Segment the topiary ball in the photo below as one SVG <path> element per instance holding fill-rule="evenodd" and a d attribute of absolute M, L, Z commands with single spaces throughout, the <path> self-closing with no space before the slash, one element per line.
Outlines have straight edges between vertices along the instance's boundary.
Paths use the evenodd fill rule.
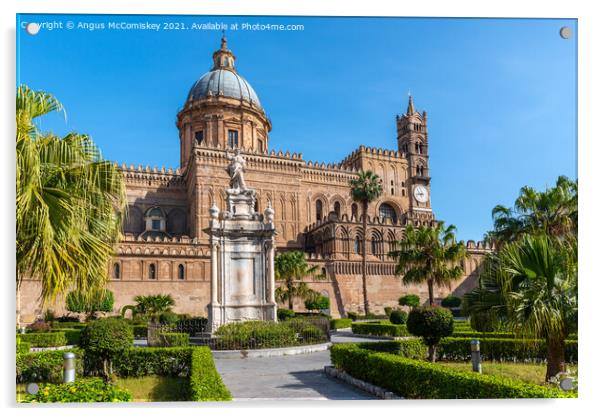
<path fill-rule="evenodd" d="M 110 358 L 118 354 L 127 350 L 133 346 L 133 331 L 131 325 L 124 319 L 105 318 L 90 322 L 81 333 L 80 346 L 89 354 L 104 358 Z"/>
<path fill-rule="evenodd" d="M 407 295 L 401 296 L 398 301 L 399 305 L 402 306 L 408 306 L 413 308 L 419 306 L 420 304 L 420 299 L 418 295 L 413 294 L 409 294 Z"/>
<path fill-rule="evenodd" d="M 454 322 L 452 313 L 448 309 L 437 307 L 426 306 L 415 308 L 409 313 L 407 321 L 407 328 L 410 333 L 416 336 L 422 337 L 426 345 L 435 345 L 439 342 L 441 338 L 452 335 Z"/>
<path fill-rule="evenodd" d="M 389 319 L 391 323 L 400 325 L 406 323 L 408 316 L 407 312 L 399 310 L 392 310 L 390 314 Z"/>

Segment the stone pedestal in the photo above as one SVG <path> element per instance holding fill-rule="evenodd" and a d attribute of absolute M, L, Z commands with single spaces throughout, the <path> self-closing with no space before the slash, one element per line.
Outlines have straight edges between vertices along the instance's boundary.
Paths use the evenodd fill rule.
<path fill-rule="evenodd" d="M 209 309 L 209 321 L 212 332 L 220 326 L 232 322 L 251 320 L 262 320 L 277 321 L 276 312 L 277 306 L 274 296 L 275 285 L 274 272 L 274 237 L 276 233 L 273 221 L 273 211 L 269 206 L 264 215 L 255 212 L 255 191 L 251 189 L 227 189 L 227 211 L 221 212 L 215 206 L 210 209 L 210 227 L 204 231 L 210 235 L 211 253 L 211 301 Z"/>

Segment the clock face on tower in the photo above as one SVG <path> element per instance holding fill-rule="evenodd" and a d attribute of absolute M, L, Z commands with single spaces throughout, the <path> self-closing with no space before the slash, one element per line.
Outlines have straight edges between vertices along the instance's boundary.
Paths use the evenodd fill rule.
<path fill-rule="evenodd" d="M 418 185 L 414 187 L 414 197 L 417 201 L 421 203 L 425 203 L 427 202 L 429 197 L 427 188 L 422 185 Z"/>

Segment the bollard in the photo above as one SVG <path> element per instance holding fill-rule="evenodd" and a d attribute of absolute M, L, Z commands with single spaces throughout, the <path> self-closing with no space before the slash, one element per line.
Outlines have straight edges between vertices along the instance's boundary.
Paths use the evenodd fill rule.
<path fill-rule="evenodd" d="M 475 372 L 482 373 L 481 362 L 480 347 L 480 343 L 478 339 L 474 339 L 472 340 L 471 341 L 471 349 L 472 367 L 472 371 Z"/>
<path fill-rule="evenodd" d="M 64 362 L 63 375 L 63 383 L 70 383 L 75 381 L 75 373 L 76 369 L 75 354 L 71 352 L 63 353 Z"/>
<path fill-rule="evenodd" d="M 26 328 L 24 327 L 20 327 L 19 332 L 20 330 L 20 334 L 25 334 L 26 332 Z"/>

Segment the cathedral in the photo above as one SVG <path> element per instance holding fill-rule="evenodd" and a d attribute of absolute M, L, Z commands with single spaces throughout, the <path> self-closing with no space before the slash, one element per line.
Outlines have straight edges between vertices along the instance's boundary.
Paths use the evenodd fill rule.
<path fill-rule="evenodd" d="M 418 294 L 424 302 L 428 297 L 427 286 L 405 286 L 400 276 L 395 275 L 395 263 L 386 255 L 402 237 L 406 224 L 429 225 L 436 221 L 431 205 L 427 112 L 417 112 L 411 96 L 405 112 L 396 117 L 397 136 L 395 149 L 381 149 L 361 145 L 339 163 L 329 164 L 306 161 L 300 153 L 270 151 L 269 139 L 272 123 L 251 84 L 237 72 L 236 57 L 222 37 L 221 47 L 213 53 L 213 68 L 194 83 L 177 118 L 180 147 L 180 168 L 165 169 L 121 166 L 127 190 L 128 209 L 123 238 L 109 267 L 109 288 L 115 295 L 115 313 L 124 305 L 133 303 L 134 295 L 171 294 L 177 303 L 173 311 L 206 317 L 210 298 L 211 255 L 207 231 L 212 205 L 224 211 L 229 177 L 226 170 L 229 154 L 237 148 L 246 160 L 245 178 L 248 187 L 256 191 L 256 211 L 261 212 L 269 206 L 273 208 L 277 251 L 298 250 L 305 252 L 309 263 L 317 266 L 325 278 L 306 278 L 308 286 L 330 298 L 332 317 L 363 310 L 361 259 L 362 239 L 361 206 L 351 199 L 349 182 L 361 171 L 372 170 L 382 179 L 383 195 L 368 207 L 367 266 L 368 296 L 372 312 L 382 313 L 384 306 L 396 307 L 399 296 L 409 293 Z M 476 270 L 482 258 L 491 248 L 484 243 L 467 241 L 470 257 L 462 263 L 466 274 L 450 288 L 435 288 L 435 296 L 439 299 L 451 293 L 461 295 L 474 286 Z M 39 288 L 35 281 L 25 281 L 21 293 L 21 316 L 26 323 L 43 314 L 39 304 Z M 60 314 L 64 312 L 64 302 L 59 299 L 51 309 Z M 297 301 L 294 308 L 304 310 L 303 302 Z"/>

